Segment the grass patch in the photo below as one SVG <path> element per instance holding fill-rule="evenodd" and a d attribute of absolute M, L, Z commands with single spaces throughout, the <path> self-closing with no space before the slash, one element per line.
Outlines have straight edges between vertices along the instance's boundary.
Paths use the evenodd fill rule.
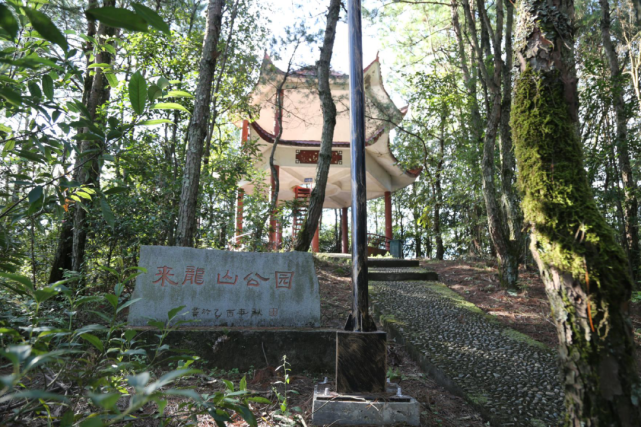
<path fill-rule="evenodd" d="M 535 340 L 528 336 L 515 330 L 509 328 L 505 328 L 501 334 L 515 341 L 522 342 L 526 343 L 532 346 L 540 348 L 546 350 L 550 350 L 546 345 L 540 342 Z"/>

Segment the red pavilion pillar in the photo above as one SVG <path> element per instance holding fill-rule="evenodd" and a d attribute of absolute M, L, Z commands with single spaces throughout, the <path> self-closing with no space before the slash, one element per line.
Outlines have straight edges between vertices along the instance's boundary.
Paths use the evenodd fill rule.
<path fill-rule="evenodd" d="M 244 145 L 245 142 L 248 141 L 249 137 L 249 121 L 247 120 L 243 120 L 242 130 L 241 137 L 241 145 Z"/>
<path fill-rule="evenodd" d="M 341 223 L 342 245 L 342 253 L 347 254 L 349 249 L 348 240 L 348 208 L 341 208 Z"/>
<path fill-rule="evenodd" d="M 385 226 L 386 248 L 389 252 L 390 249 L 390 241 L 393 237 L 392 224 L 392 217 L 391 196 L 391 192 L 387 191 L 384 194 L 385 216 Z"/>

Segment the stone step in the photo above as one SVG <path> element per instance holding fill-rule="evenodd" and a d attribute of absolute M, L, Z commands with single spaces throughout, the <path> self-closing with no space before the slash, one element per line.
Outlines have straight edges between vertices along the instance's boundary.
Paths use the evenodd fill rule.
<path fill-rule="evenodd" d="M 368 267 L 368 279 L 374 281 L 404 281 L 411 280 L 434 281 L 438 281 L 438 273 L 419 267 Z"/>
<path fill-rule="evenodd" d="M 563 392 L 557 362 L 558 356 L 554 351 L 524 335 L 502 325 L 495 319 L 444 285 L 433 282 L 371 281 L 369 288 L 373 312 L 388 333 L 388 340 L 393 340 L 402 345 L 414 361 L 437 382 L 451 392 L 460 395 L 480 411 L 486 421 L 495 426 L 527 427 L 560 425 L 564 419 Z"/>
<path fill-rule="evenodd" d="M 419 267 L 419 260 L 412 260 L 389 258 L 379 258 L 370 257 L 368 260 L 368 267 L 386 267 L 390 268 L 395 267 Z"/>

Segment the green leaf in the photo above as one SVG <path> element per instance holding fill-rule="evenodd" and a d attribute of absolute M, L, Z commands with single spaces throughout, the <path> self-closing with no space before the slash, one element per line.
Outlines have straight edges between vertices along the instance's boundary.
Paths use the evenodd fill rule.
<path fill-rule="evenodd" d="M 168 384 L 176 379 L 186 376 L 195 374 L 202 373 L 202 371 L 197 369 L 180 369 L 178 370 L 170 371 L 162 376 L 155 382 L 147 386 L 145 391 L 148 393 L 152 393 Z"/>
<path fill-rule="evenodd" d="M 16 330 L 9 328 L 0 328 L 0 334 L 5 334 L 14 336 L 18 337 L 21 335 Z"/>
<path fill-rule="evenodd" d="M 0 27 L 4 29 L 10 36 L 14 41 L 16 37 L 19 29 L 17 20 L 8 7 L 3 4 L 0 4 Z"/>
<path fill-rule="evenodd" d="M 170 110 L 178 110 L 186 112 L 189 114 L 189 111 L 183 106 L 179 104 L 175 103 L 158 103 L 152 107 L 153 109 Z"/>
<path fill-rule="evenodd" d="M 92 416 L 91 418 L 88 418 L 84 420 L 80 423 L 80 427 L 101 427 L 105 426 L 104 422 L 103 421 L 100 417 L 96 416 Z"/>
<path fill-rule="evenodd" d="M 29 203 L 31 204 L 35 203 L 42 198 L 43 194 L 43 187 L 41 186 L 36 186 L 29 192 L 28 197 Z"/>
<path fill-rule="evenodd" d="M 133 110 L 140 116 L 144 111 L 147 98 L 147 86 L 146 82 L 144 78 L 139 71 L 133 74 L 129 83 L 129 97 Z"/>
<path fill-rule="evenodd" d="M 152 84 L 148 89 L 148 97 L 150 101 L 154 101 L 157 97 L 158 98 L 162 96 L 162 89 L 158 86 L 154 84 Z"/>
<path fill-rule="evenodd" d="M 170 90 L 167 95 L 166 95 L 162 98 L 173 97 L 193 98 L 195 97 L 191 94 L 185 91 L 181 90 Z"/>
<path fill-rule="evenodd" d="M 105 76 L 109 84 L 112 88 L 116 88 L 118 86 L 119 82 L 115 74 L 111 73 L 104 73 Z"/>
<path fill-rule="evenodd" d="M 136 125 L 148 126 L 162 124 L 173 123 L 173 121 L 168 119 L 153 119 L 151 120 L 146 120 L 139 123 Z"/>
<path fill-rule="evenodd" d="M 68 44 L 66 38 L 47 16 L 41 12 L 28 8 L 24 8 L 25 14 L 26 14 L 34 29 L 45 39 L 60 46 L 64 51 L 68 51 Z"/>
<path fill-rule="evenodd" d="M 238 408 L 240 412 L 242 417 L 250 426 L 251 427 L 256 427 L 257 425 L 257 421 L 254 415 L 250 409 L 246 406 L 242 405 L 239 405 Z"/>
<path fill-rule="evenodd" d="M 101 45 L 107 52 L 115 56 L 116 55 L 116 51 L 113 45 L 107 43 L 102 45 Z"/>
<path fill-rule="evenodd" d="M 247 399 L 247 400 L 258 403 L 265 404 L 271 404 L 272 402 L 268 399 L 267 399 L 263 397 L 257 396 L 255 397 L 251 397 Z"/>
<path fill-rule="evenodd" d="M 168 313 L 168 320 L 171 321 L 179 312 L 183 310 L 186 306 L 182 306 L 171 309 Z"/>
<path fill-rule="evenodd" d="M 137 302 L 143 298 L 135 298 L 137 299 L 130 300 L 118 307 L 117 312 L 119 312 L 125 308 Z"/>
<path fill-rule="evenodd" d="M 118 298 L 116 295 L 112 294 L 106 294 L 105 297 L 106 300 L 111 304 L 114 309 L 117 307 L 118 303 Z"/>
<path fill-rule="evenodd" d="M 89 200 L 91 200 L 91 195 L 88 194 L 84 192 L 80 191 L 76 191 L 74 194 L 81 197 L 82 198 Z"/>
<path fill-rule="evenodd" d="M 36 82 L 32 80 L 31 79 L 28 83 L 28 88 L 31 95 L 32 96 L 36 98 L 42 98 L 42 92 L 40 88 Z"/>
<path fill-rule="evenodd" d="M 81 133 L 74 136 L 73 139 L 76 140 L 88 141 L 92 140 L 93 141 L 104 141 L 104 138 L 100 136 L 93 133 L 88 132 L 86 133 Z"/>
<path fill-rule="evenodd" d="M 24 286 L 27 290 L 29 290 L 33 291 L 34 287 L 31 281 L 28 277 L 17 274 L 9 273 L 0 271 L 0 277 L 2 277 L 10 279 L 19 283 Z"/>
<path fill-rule="evenodd" d="M 58 294 L 58 290 L 51 288 L 44 288 L 42 289 L 36 290 L 34 293 L 35 300 L 39 303 L 43 302 Z"/>
<path fill-rule="evenodd" d="M 149 372 L 144 372 L 137 375 L 127 377 L 129 384 L 135 388 L 138 388 L 143 387 L 149 382 L 150 376 Z"/>
<path fill-rule="evenodd" d="M 88 18 L 92 18 L 101 22 L 108 26 L 125 29 L 133 31 L 146 32 L 148 31 L 148 22 L 140 16 L 126 9 L 113 7 L 103 7 L 101 8 L 94 8 L 90 9 L 85 12 Z"/>
<path fill-rule="evenodd" d="M 246 378 L 244 375 L 240 382 L 239 386 L 239 390 L 244 391 L 247 389 L 247 383 Z"/>
<path fill-rule="evenodd" d="M 19 156 L 31 161 L 38 162 L 44 162 L 44 158 L 40 155 L 36 153 L 34 153 L 30 151 L 24 150 L 22 150 L 16 153 L 16 154 L 20 155 Z"/>
<path fill-rule="evenodd" d="M 118 393 L 96 394 L 90 393 L 90 397 L 93 403 L 107 410 L 111 410 L 115 405 L 119 399 L 121 395 Z"/>
<path fill-rule="evenodd" d="M 49 100 L 53 100 L 54 96 L 54 86 L 52 78 L 48 75 L 43 75 L 42 80 L 42 87 L 45 95 Z"/>
<path fill-rule="evenodd" d="M 15 106 L 20 106 L 22 103 L 22 96 L 21 94 L 6 86 L 1 88 L 0 89 L 0 97 L 4 98 L 6 101 Z"/>
<path fill-rule="evenodd" d="M 128 341 L 130 341 L 136 336 L 137 332 L 136 330 L 130 329 L 126 331 L 125 332 L 125 339 Z"/>
<path fill-rule="evenodd" d="M 70 410 L 66 412 L 65 412 L 61 419 L 60 420 L 60 427 L 71 427 L 74 421 L 74 412 Z"/>
<path fill-rule="evenodd" d="M 90 69 L 95 68 L 100 68 L 104 69 L 107 68 L 107 69 L 112 67 L 112 65 L 108 63 L 95 63 L 90 65 L 86 68 Z"/>
<path fill-rule="evenodd" d="M 131 5 L 137 14 L 141 16 L 153 27 L 169 35 L 170 33 L 170 28 L 156 12 L 149 8 L 141 4 L 132 1 Z"/>
<path fill-rule="evenodd" d="M 115 223 L 115 216 L 109 204 L 105 198 L 101 198 L 100 205 L 101 203 L 101 208 L 105 221 L 112 227 L 114 227 Z"/>
<path fill-rule="evenodd" d="M 164 77 L 161 76 L 157 81 L 156 85 L 157 84 L 161 89 L 164 89 L 169 86 L 170 83 L 169 80 Z"/>
<path fill-rule="evenodd" d="M 104 348 L 102 341 L 96 336 L 88 333 L 85 333 L 79 336 L 91 344 L 95 347 L 101 352 L 105 349 Z"/>

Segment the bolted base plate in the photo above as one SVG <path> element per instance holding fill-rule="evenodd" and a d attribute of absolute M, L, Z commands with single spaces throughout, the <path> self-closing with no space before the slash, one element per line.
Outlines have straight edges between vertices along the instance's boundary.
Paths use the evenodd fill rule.
<path fill-rule="evenodd" d="M 407 396 L 389 396 L 383 397 L 379 396 L 341 395 L 334 393 L 326 395 L 321 392 L 314 395 L 313 406 L 312 425 L 327 425 L 389 425 L 403 423 L 413 426 L 420 426 L 420 405 L 414 398 Z"/>

